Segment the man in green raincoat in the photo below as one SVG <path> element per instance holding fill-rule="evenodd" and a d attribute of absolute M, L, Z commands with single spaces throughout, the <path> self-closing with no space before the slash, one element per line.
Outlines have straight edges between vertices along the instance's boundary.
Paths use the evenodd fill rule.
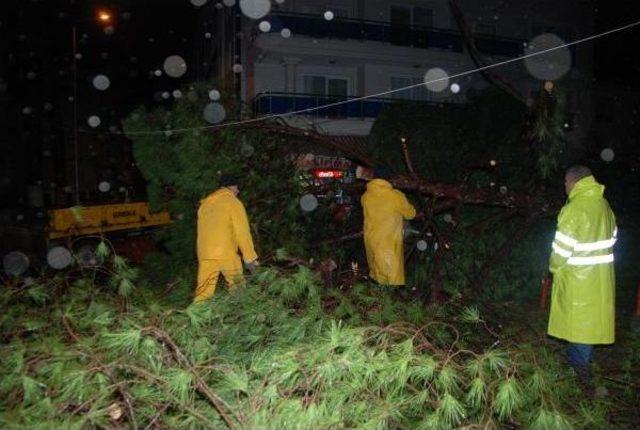
<path fill-rule="evenodd" d="M 597 182 L 587 167 L 575 166 L 568 169 L 565 176 L 565 185 L 568 201 L 559 214 L 557 229 L 553 243 L 549 269 L 553 276 L 551 307 L 548 328 L 548 335 L 569 341 L 568 358 L 583 383 L 589 381 L 589 366 L 594 344 L 610 344 L 614 343 L 615 295 L 615 283 L 613 246 L 616 240 L 617 231 L 615 217 L 607 201 L 603 196 L 605 187 Z"/>

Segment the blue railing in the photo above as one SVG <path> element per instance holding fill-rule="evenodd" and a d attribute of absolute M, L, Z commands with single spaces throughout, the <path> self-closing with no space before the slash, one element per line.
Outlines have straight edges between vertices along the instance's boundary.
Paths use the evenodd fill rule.
<path fill-rule="evenodd" d="M 437 49 L 458 52 L 463 52 L 463 41 L 460 33 L 456 31 L 418 26 L 395 26 L 386 22 L 337 18 L 331 21 L 327 21 L 315 15 L 284 13 L 270 14 L 271 32 L 279 32 L 284 28 L 290 29 L 295 34 L 318 38 L 351 39 L 365 41 L 375 41 L 389 43 L 393 45 L 429 49 Z M 524 41 L 520 40 L 496 37 L 485 35 L 474 35 L 475 41 L 478 48 L 481 52 L 488 54 L 510 56 L 516 56 L 522 54 Z"/>
<path fill-rule="evenodd" d="M 377 118 L 385 107 L 395 103 L 404 103 L 426 105 L 438 105 L 443 103 L 430 101 L 418 101 L 378 98 L 359 100 L 355 97 L 321 96 L 310 94 L 275 92 L 258 94 L 253 100 L 253 109 L 255 114 L 261 115 L 281 114 L 308 109 L 316 109 L 304 114 L 315 117 L 344 118 Z M 319 109 L 315 108 L 343 101 L 354 100 L 350 102 Z"/>

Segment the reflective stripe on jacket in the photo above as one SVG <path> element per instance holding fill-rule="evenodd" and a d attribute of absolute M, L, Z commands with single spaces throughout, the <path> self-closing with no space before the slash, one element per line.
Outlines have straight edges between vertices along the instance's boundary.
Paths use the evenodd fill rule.
<path fill-rule="evenodd" d="M 615 300 L 615 283 L 613 246 L 616 240 L 617 233 L 615 217 L 607 201 L 603 196 L 604 186 L 598 183 L 592 175 L 578 181 L 569 195 L 569 200 L 559 213 L 557 230 L 552 245 L 552 251 L 549 270 L 553 273 L 553 283 L 548 334 L 571 342 L 589 344 L 609 344 L 614 342 Z"/>

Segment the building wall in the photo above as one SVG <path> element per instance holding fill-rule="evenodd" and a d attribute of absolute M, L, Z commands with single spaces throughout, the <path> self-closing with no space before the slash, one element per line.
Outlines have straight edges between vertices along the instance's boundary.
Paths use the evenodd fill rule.
<path fill-rule="evenodd" d="M 255 64 L 255 88 L 256 94 L 267 92 L 286 92 L 287 90 L 285 85 L 286 77 L 286 70 L 284 65 L 276 63 L 266 63 L 263 62 Z"/>
<path fill-rule="evenodd" d="M 474 0 L 460 0 L 459 3 L 473 29 L 480 31 L 495 28 L 497 36 L 530 38 L 544 29 L 553 31 L 567 38 L 572 38 L 580 33 L 580 29 L 589 29 L 592 25 L 595 3 L 591 0 L 486 0 L 481 2 Z M 433 13 L 433 27 L 444 29 L 457 29 L 447 0 L 333 0 L 329 1 L 303 0 L 289 0 L 282 5 L 277 7 L 273 11 L 283 11 L 295 13 L 316 14 L 320 16 L 326 10 L 335 10 L 338 17 L 344 11 L 348 18 L 390 22 L 390 6 L 418 7 L 431 9 Z"/>
<path fill-rule="evenodd" d="M 392 6 L 409 7 L 407 8 L 419 7 L 431 9 L 433 12 L 433 27 L 437 28 L 448 29 L 454 28 L 454 23 L 446 1 L 438 0 L 395 0 L 393 1 L 376 0 L 365 2 L 364 14 L 363 18 L 368 20 L 389 22 L 391 20 L 390 11 Z"/>
<path fill-rule="evenodd" d="M 395 0 L 391 2 L 387 0 L 334 0 L 330 1 L 302 0 L 292 0 L 285 3 L 281 9 L 288 12 L 322 15 L 325 11 L 330 10 L 334 12 L 336 16 L 357 19 L 387 22 L 390 20 L 390 6 L 419 7 L 428 8 L 433 10 L 434 22 L 434 27 L 443 28 L 453 28 L 454 24 L 451 18 L 447 2 L 442 0 Z"/>
<path fill-rule="evenodd" d="M 444 49 L 422 49 L 374 41 L 331 38 L 313 38 L 298 33 L 287 39 L 276 33 L 258 34 L 253 44 L 255 63 L 255 85 L 253 94 L 244 94 L 248 100 L 263 92 L 305 93 L 304 75 L 342 77 L 348 80 L 348 96 L 360 96 L 384 93 L 392 88 L 392 78 L 402 78 L 411 84 L 419 82 L 431 67 L 441 67 L 451 75 L 473 70 L 475 66 L 468 54 Z M 593 2 L 577 0 L 556 1 L 494 0 L 480 2 L 468 0 L 460 0 L 459 3 L 473 32 L 526 41 L 543 32 L 553 32 L 568 41 L 591 34 L 593 27 Z M 432 10 L 432 27 L 459 32 L 447 0 L 334 0 L 330 1 L 300 0 L 289 0 L 282 5 L 275 6 L 273 12 L 303 13 L 317 15 L 320 20 L 325 10 L 332 10 L 339 17 L 389 22 L 391 6 L 428 8 Z M 586 132 L 592 117 L 591 111 L 590 80 L 593 58 L 593 47 L 589 43 L 574 49 L 575 66 L 559 84 L 569 92 L 569 106 L 577 122 L 582 123 L 571 133 L 579 140 Z M 525 96 L 539 91 L 543 83 L 529 75 L 522 60 L 491 70 L 519 90 Z M 479 72 L 451 80 L 461 86 L 461 92 L 456 95 L 447 90 L 441 93 L 428 92 L 426 99 L 459 102 L 465 102 L 468 89 L 480 89 L 488 85 Z M 492 64 L 508 58 L 484 53 L 482 57 L 484 64 Z M 403 97 L 402 93 L 382 96 L 392 98 Z M 253 20 L 247 24 L 256 26 Z"/>
<path fill-rule="evenodd" d="M 276 92 L 303 92 L 304 86 L 302 80 L 303 74 L 334 76 L 345 76 L 350 80 L 349 95 L 358 96 L 380 93 L 389 90 L 391 77 L 400 77 L 423 78 L 426 71 L 434 67 L 442 68 L 452 75 L 473 69 L 474 65 L 466 55 L 444 51 L 418 49 L 388 45 L 372 42 L 326 39 L 316 41 L 305 36 L 296 37 L 286 40 L 275 34 L 258 38 L 257 47 L 261 57 L 256 63 L 256 94 L 269 91 Z M 528 79 L 524 69 L 520 64 L 501 67 L 500 74 L 512 81 L 521 82 L 523 92 L 527 92 L 534 82 Z M 467 87 L 480 88 L 487 84 L 478 74 L 454 80 L 465 90 Z M 296 84 L 295 89 L 286 85 L 287 68 L 293 69 Z"/>

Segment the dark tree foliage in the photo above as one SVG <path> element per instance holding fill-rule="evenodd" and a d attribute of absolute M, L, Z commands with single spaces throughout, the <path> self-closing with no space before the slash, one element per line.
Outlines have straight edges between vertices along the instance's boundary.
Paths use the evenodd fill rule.
<path fill-rule="evenodd" d="M 385 111 L 375 124 L 371 136 L 371 146 L 378 158 L 384 160 L 398 172 L 404 171 L 404 162 L 399 147 L 401 137 L 407 138 L 416 171 L 426 178 L 443 182 L 462 182 L 471 174 L 478 185 L 488 185 L 490 181 L 486 175 L 476 175 L 477 171 L 488 170 L 493 159 L 501 169 L 492 169 L 496 180 L 509 178 L 510 183 L 523 183 L 522 177 L 530 178 L 536 166 L 530 161 L 533 154 L 523 138 L 523 125 L 527 117 L 527 109 L 511 97 L 497 91 L 486 91 L 474 97 L 465 105 L 453 104 L 415 105 L 399 104 Z"/>
<path fill-rule="evenodd" d="M 386 161 L 398 174 L 407 171 L 406 162 L 400 149 L 403 139 L 408 145 L 415 174 L 428 181 L 458 184 L 469 189 L 480 187 L 492 188 L 498 193 L 517 192 L 538 195 L 544 187 L 553 184 L 562 164 L 562 151 L 566 144 L 563 127 L 564 107 L 561 95 L 543 90 L 530 109 L 510 95 L 494 88 L 471 96 L 467 104 L 436 104 L 429 106 L 410 104 L 398 104 L 385 111 L 376 123 L 371 135 L 371 147 L 378 159 Z M 508 210 L 480 205 L 454 205 L 445 213 L 429 212 L 434 205 L 432 199 L 417 198 L 413 201 L 426 213 L 433 213 L 433 219 L 423 226 L 414 223 L 415 234 L 406 241 L 411 251 L 408 269 L 411 284 L 428 291 L 439 286 L 451 294 L 470 288 L 494 299 L 532 298 L 537 292 L 539 283 L 546 270 L 548 247 L 553 229 L 553 217 L 536 221 L 527 217 L 538 215 L 526 210 Z M 421 238 L 426 238 L 430 246 L 425 252 L 418 252 L 413 248 Z"/>

